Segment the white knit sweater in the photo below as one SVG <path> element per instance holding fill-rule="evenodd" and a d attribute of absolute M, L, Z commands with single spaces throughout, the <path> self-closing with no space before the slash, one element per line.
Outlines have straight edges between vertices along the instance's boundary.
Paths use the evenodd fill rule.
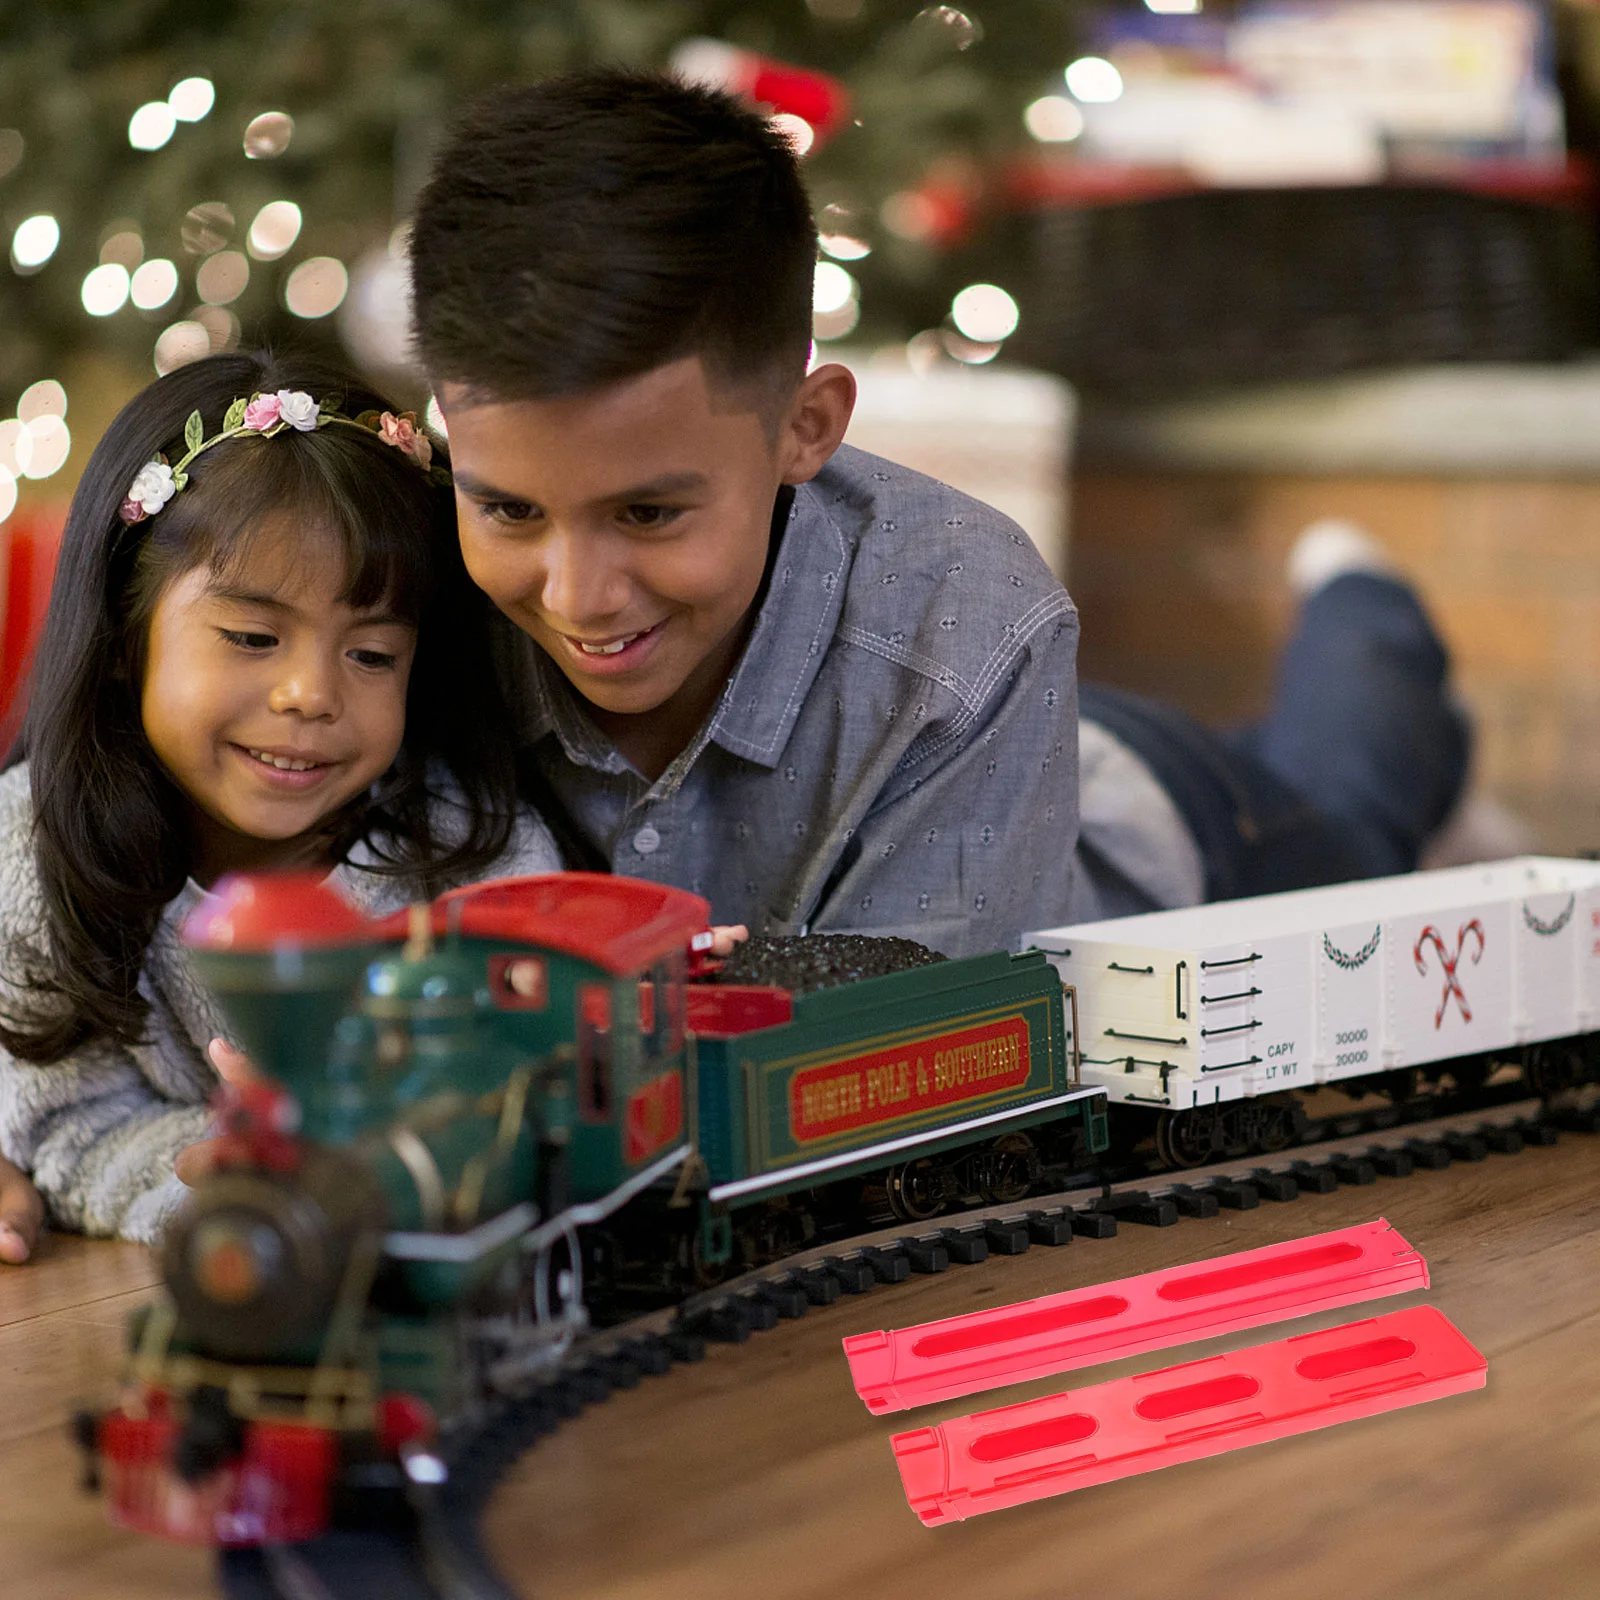
<path fill-rule="evenodd" d="M 151 1243 L 188 1192 L 172 1171 L 176 1153 L 208 1133 L 207 1101 L 219 1082 L 205 1048 L 227 1028 L 178 939 L 183 920 L 204 893 L 192 880 L 162 914 L 139 978 L 139 991 L 150 1004 L 146 1042 L 127 1050 L 96 1041 L 47 1066 L 16 1060 L 0 1046 L 0 1151 L 32 1175 L 55 1226 L 91 1234 Z M 24 998 L 16 985 L 18 947 L 38 947 L 44 918 L 34 850 L 28 769 L 25 763 L 0 775 L 0 1001 L 9 1009 Z M 485 877 L 559 871 L 560 857 L 539 819 L 523 814 L 506 852 Z M 351 863 L 337 867 L 328 880 L 362 910 L 380 916 L 414 899 L 404 880 L 372 874 Z"/>

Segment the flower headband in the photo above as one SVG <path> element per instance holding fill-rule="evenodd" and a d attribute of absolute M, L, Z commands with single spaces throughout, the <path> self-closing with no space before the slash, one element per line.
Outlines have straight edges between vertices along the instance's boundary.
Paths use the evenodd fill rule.
<path fill-rule="evenodd" d="M 185 454 L 172 466 L 159 454 L 138 471 L 117 514 L 129 526 L 156 514 L 188 483 L 187 469 L 200 454 L 225 440 L 249 434 L 271 437 L 288 429 L 306 433 L 331 425 L 357 427 L 399 450 L 438 483 L 448 483 L 449 475 L 445 468 L 432 466 L 433 446 L 412 412 L 365 411 L 352 419 L 339 414 L 333 402 L 319 402 L 306 392 L 283 389 L 234 400 L 227 409 L 220 433 L 206 439 L 200 411 L 191 412 L 184 427 Z"/>

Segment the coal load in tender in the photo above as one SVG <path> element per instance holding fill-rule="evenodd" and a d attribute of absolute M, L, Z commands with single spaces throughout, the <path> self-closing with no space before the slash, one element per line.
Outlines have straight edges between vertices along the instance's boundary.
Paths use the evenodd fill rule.
<path fill-rule="evenodd" d="M 736 949 L 710 981 L 734 985 L 768 985 L 801 994 L 943 961 L 947 958 L 913 941 L 896 937 L 878 937 L 856 934 L 819 934 L 802 936 L 752 937 Z"/>

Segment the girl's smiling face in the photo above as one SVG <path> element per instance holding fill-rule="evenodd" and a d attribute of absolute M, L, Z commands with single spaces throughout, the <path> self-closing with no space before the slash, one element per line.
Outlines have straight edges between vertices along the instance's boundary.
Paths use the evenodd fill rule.
<path fill-rule="evenodd" d="M 409 673 L 416 648 L 416 628 L 382 606 L 358 611 L 339 598 L 347 582 L 336 536 L 307 531 L 296 519 L 280 515 L 266 518 L 247 548 L 221 572 L 204 563 L 169 581 L 157 600 L 148 628 L 140 693 L 142 725 L 153 754 L 190 802 L 195 829 L 194 876 L 207 885 L 224 871 L 317 864 L 322 825 L 390 768 L 402 744 Z"/>

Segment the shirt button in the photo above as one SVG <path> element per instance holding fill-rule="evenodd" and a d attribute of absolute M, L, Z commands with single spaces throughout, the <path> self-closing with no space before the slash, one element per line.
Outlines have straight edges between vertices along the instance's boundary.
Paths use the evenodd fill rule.
<path fill-rule="evenodd" d="M 658 831 L 651 825 L 646 825 L 635 834 L 632 841 L 634 850 L 641 855 L 650 855 L 659 848 L 661 837 Z"/>

